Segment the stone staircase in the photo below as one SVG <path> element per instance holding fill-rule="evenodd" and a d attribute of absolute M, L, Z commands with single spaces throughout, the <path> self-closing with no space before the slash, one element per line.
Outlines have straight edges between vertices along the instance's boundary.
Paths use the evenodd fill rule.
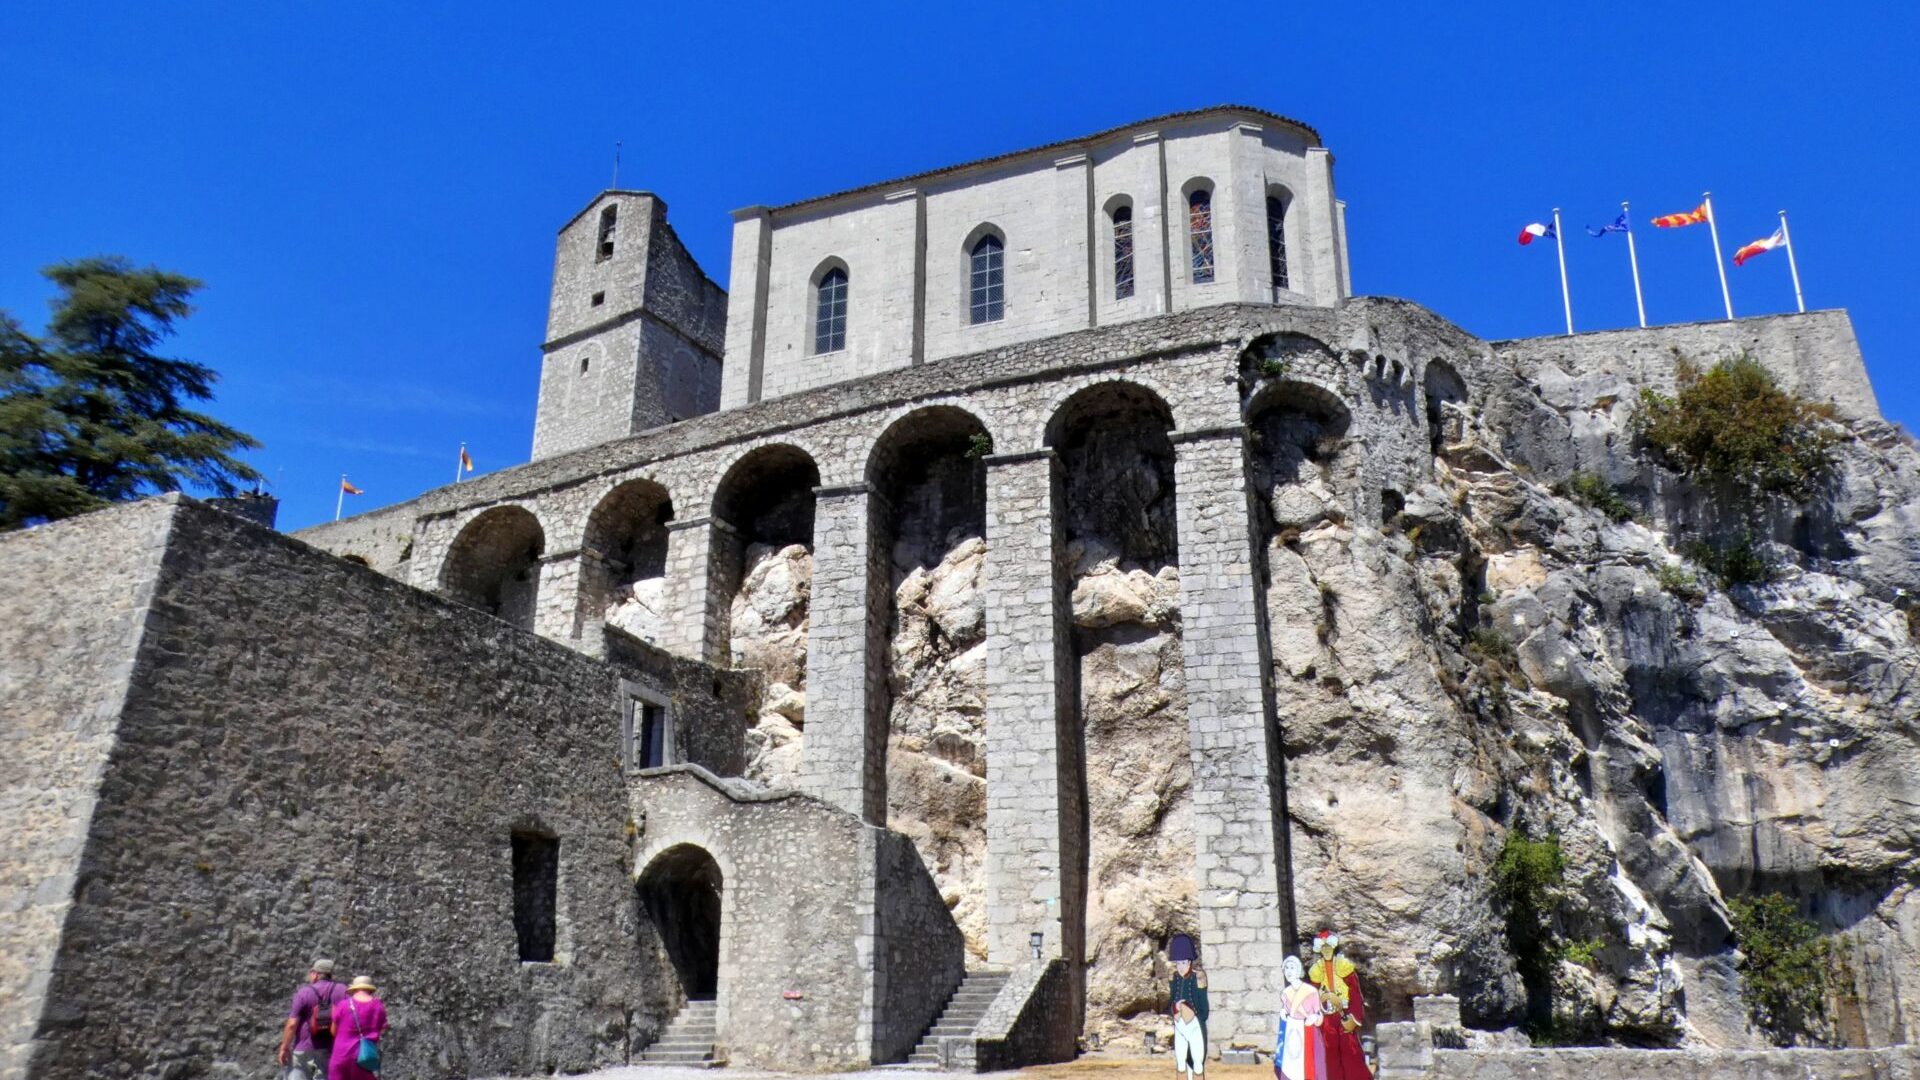
<path fill-rule="evenodd" d="M 717 1037 L 717 1001 L 709 1000 L 689 1000 L 674 1017 L 660 1037 L 642 1053 L 639 1063 L 698 1067 L 712 1064 L 714 1047 Z"/>
<path fill-rule="evenodd" d="M 923 1037 L 907 1060 L 907 1065 L 938 1068 L 942 1065 L 941 1042 L 945 1038 L 970 1036 L 1009 977 L 1005 972 L 969 972 L 931 1029 Z"/>

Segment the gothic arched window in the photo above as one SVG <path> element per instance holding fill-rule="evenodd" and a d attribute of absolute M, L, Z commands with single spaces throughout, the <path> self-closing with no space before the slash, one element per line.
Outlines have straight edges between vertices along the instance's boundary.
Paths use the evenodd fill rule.
<path fill-rule="evenodd" d="M 990 234 L 979 238 L 970 251 L 970 323 L 977 324 L 1002 320 L 1004 313 L 1004 244 L 997 235 Z"/>
<path fill-rule="evenodd" d="M 1116 301 L 1133 297 L 1135 288 L 1133 224 L 1131 206 L 1123 205 L 1112 210 L 1114 293 Z"/>
<path fill-rule="evenodd" d="M 1215 269 L 1210 191 L 1203 188 L 1194 191 L 1188 196 L 1189 210 L 1189 226 L 1193 283 L 1202 284 L 1214 281 Z"/>
<path fill-rule="evenodd" d="M 815 353 L 826 353 L 840 350 L 845 347 L 848 293 L 848 274 L 843 268 L 835 267 L 820 277 L 816 287 Z"/>
<path fill-rule="evenodd" d="M 1272 287 L 1277 291 L 1289 288 L 1286 242 L 1284 229 L 1287 204 L 1280 196 L 1269 195 L 1266 200 L 1268 246 Z"/>

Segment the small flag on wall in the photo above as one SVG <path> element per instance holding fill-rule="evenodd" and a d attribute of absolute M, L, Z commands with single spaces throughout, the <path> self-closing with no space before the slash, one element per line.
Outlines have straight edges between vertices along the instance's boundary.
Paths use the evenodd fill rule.
<path fill-rule="evenodd" d="M 1541 223 L 1532 223 L 1525 226 L 1518 236 L 1518 243 L 1522 245 L 1528 245 L 1537 239 L 1557 239 L 1557 231 L 1554 225 Z"/>
<path fill-rule="evenodd" d="M 1737 267 L 1752 257 L 1772 250 L 1785 244 L 1786 239 L 1784 225 L 1767 238 L 1753 242 L 1738 249 L 1732 258 Z"/>
<path fill-rule="evenodd" d="M 464 471 L 469 473 L 473 471 L 473 462 L 464 444 L 462 444 L 460 451 L 460 462 Z"/>
<path fill-rule="evenodd" d="M 1654 218 L 1652 222 L 1655 226 L 1665 228 L 1680 227 L 1709 221 L 1709 210 L 1704 202 L 1693 210 L 1685 213 L 1665 215 Z"/>

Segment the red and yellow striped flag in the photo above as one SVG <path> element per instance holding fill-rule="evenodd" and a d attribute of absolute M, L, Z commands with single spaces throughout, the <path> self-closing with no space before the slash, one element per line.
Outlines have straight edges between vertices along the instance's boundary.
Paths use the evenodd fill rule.
<path fill-rule="evenodd" d="M 363 494 L 363 491 L 350 483 L 344 476 L 341 481 L 341 489 L 345 494 L 358 495 Z"/>
<path fill-rule="evenodd" d="M 1652 224 L 1662 228 L 1679 227 L 1699 223 L 1704 223 L 1708 221 L 1708 210 L 1704 202 L 1690 212 L 1660 216 L 1652 219 Z"/>
<path fill-rule="evenodd" d="M 462 444 L 460 451 L 460 464 L 466 472 L 473 472 L 473 462 L 464 444 Z"/>

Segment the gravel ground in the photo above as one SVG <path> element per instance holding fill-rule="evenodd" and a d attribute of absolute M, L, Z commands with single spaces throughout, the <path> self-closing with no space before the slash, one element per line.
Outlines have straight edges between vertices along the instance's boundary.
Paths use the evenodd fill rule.
<path fill-rule="evenodd" d="M 917 1068 L 893 1067 L 827 1074 L 794 1074 L 742 1068 L 702 1069 L 674 1066 L 625 1066 L 581 1075 L 578 1080 L 784 1080 L 788 1077 L 830 1075 L 836 1080 L 929 1080 L 973 1074 L 947 1074 Z M 1173 1080 L 1177 1075 L 1169 1057 L 1109 1057 L 1089 1055 L 1067 1064 L 1034 1067 L 1014 1072 L 976 1074 L 980 1077 L 1002 1080 Z M 1208 1080 L 1272 1080 L 1273 1071 L 1270 1065 L 1240 1066 L 1209 1062 L 1206 1074 Z"/>

